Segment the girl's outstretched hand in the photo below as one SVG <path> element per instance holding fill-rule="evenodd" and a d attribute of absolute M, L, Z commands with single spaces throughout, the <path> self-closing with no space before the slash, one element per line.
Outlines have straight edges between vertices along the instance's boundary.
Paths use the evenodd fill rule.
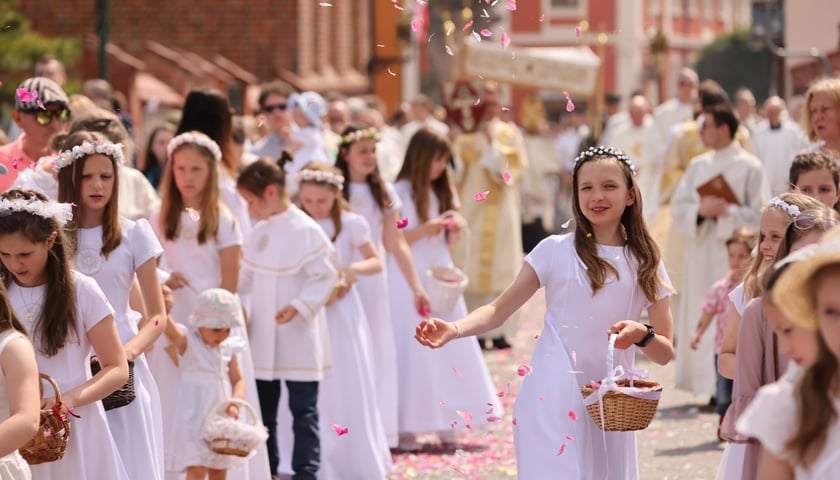
<path fill-rule="evenodd" d="M 644 339 L 647 334 L 647 329 L 642 323 L 632 320 L 623 320 L 611 326 L 607 332 L 608 338 L 610 334 L 617 333 L 618 337 L 616 338 L 615 347 L 619 349 L 627 349 L 635 343 Z"/>
<path fill-rule="evenodd" d="M 431 311 L 431 303 L 427 293 L 421 288 L 420 288 L 414 292 L 414 303 L 415 309 L 419 315 L 423 317 L 427 317 Z"/>
<path fill-rule="evenodd" d="M 416 328 L 415 339 L 423 345 L 433 348 L 438 348 L 444 345 L 457 336 L 457 329 L 450 322 L 432 317 L 421 321 Z"/>

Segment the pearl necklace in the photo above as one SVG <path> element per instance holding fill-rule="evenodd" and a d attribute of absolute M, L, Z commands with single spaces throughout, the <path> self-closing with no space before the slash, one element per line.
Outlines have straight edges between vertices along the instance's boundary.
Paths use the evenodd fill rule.
<path fill-rule="evenodd" d="M 28 290 L 38 289 L 39 286 L 28 288 L 17 285 L 17 290 L 24 308 L 23 315 L 27 324 L 30 326 L 35 315 L 40 315 L 41 309 L 41 305 L 45 290 L 42 290 L 36 299 L 34 294 L 30 296 L 28 300 L 24 298 L 23 291 L 25 288 Z"/>

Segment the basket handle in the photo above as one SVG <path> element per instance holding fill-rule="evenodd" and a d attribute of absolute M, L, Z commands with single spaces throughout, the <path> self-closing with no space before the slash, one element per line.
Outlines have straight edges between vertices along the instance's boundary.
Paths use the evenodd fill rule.
<path fill-rule="evenodd" d="M 253 406 L 249 403 L 243 400 L 235 398 L 229 398 L 231 399 L 224 400 L 218 403 L 212 410 L 220 413 L 224 413 L 224 410 L 228 405 L 233 404 L 243 407 L 249 412 L 252 419 L 251 425 L 257 425 L 258 419 L 257 413 Z"/>
<path fill-rule="evenodd" d="M 42 380 L 43 379 L 48 381 L 54 390 L 56 404 L 61 402 L 61 394 L 58 385 L 52 377 L 48 375 L 43 373 L 38 373 Z"/>

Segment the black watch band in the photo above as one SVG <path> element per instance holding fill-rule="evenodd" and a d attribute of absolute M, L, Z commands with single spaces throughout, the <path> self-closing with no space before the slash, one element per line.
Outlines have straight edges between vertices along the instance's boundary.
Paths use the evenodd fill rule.
<path fill-rule="evenodd" d="M 652 326 L 650 325 L 644 325 L 647 329 L 647 335 L 640 341 L 635 343 L 636 346 L 641 347 L 645 347 L 654 339 L 656 335 Z"/>

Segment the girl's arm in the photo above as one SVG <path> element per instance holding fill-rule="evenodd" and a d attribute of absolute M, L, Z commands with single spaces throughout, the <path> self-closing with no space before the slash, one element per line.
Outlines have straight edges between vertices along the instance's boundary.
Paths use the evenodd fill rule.
<path fill-rule="evenodd" d="M 404 236 L 401 231 L 397 229 L 396 223 L 398 219 L 398 212 L 394 211 L 385 214 L 383 221 L 383 243 L 386 250 L 392 254 L 400 270 L 414 294 L 415 309 L 419 312 L 426 311 L 430 311 L 430 301 L 417 274 L 408 244 Z"/>
<path fill-rule="evenodd" d="M 177 350 L 179 355 L 183 355 L 188 345 L 186 334 L 170 317 L 166 324 L 165 333 L 170 342 Z"/>
<path fill-rule="evenodd" d="M 372 275 L 381 272 L 383 268 L 382 260 L 375 246 L 371 241 L 367 241 L 359 247 L 359 251 L 365 260 L 354 262 L 349 265 L 343 271 L 346 279 L 349 284 L 355 283 L 357 275 Z"/>
<path fill-rule="evenodd" d="M 790 465 L 776 456 L 765 448 L 762 448 L 758 469 L 757 478 L 764 480 L 794 480 L 794 473 Z"/>
<path fill-rule="evenodd" d="M 136 275 L 142 295 L 145 313 L 144 320 L 139 326 L 139 333 L 125 344 L 125 351 L 127 359 L 134 360 L 140 353 L 150 350 L 157 339 L 166 330 L 167 317 L 165 312 L 163 298 L 156 268 L 156 259 L 150 259 L 136 269 Z"/>
<path fill-rule="evenodd" d="M 112 313 L 103 319 L 87 331 L 87 338 L 96 354 L 102 370 L 85 382 L 62 395 L 65 404 L 71 407 L 83 406 L 100 400 L 115 391 L 127 381 L 129 373 L 126 355 L 118 333 Z"/>
<path fill-rule="evenodd" d="M 8 396 L 10 417 L 0 423 L 0 458 L 15 451 L 21 446 L 35 436 L 39 426 L 40 389 L 38 371 L 34 350 L 30 342 L 26 339 L 18 338 L 9 341 L 0 358 L 0 368 L 4 377 Z"/>
<path fill-rule="evenodd" d="M 644 347 L 639 347 L 648 358 L 661 365 L 665 365 L 674 358 L 674 351 L 672 342 L 673 324 L 669 301 L 669 297 L 663 297 L 648 307 L 649 322 L 655 333 L 655 337 Z M 642 341 L 648 334 L 647 328 L 639 322 L 631 320 L 625 320 L 615 324 L 608 330 L 607 334 L 618 333 L 615 345 L 616 348 L 624 349 L 629 348 L 632 344 Z"/>
<path fill-rule="evenodd" d="M 441 347 L 454 338 L 476 335 L 489 331 L 501 325 L 536 292 L 539 287 L 539 279 L 531 264 L 524 263 L 516 279 L 494 300 L 489 304 L 479 307 L 465 317 L 452 323 L 436 318 L 424 319 L 416 328 L 415 338 L 422 344 L 434 348 Z"/>
<path fill-rule="evenodd" d="M 246 384 L 241 369 L 238 364 L 237 356 L 234 355 L 229 364 L 229 377 L 232 389 L 231 397 L 237 399 L 244 400 L 246 392 Z M 239 414 L 239 405 L 232 404 L 227 407 L 226 413 L 234 418 L 238 418 Z"/>
<path fill-rule="evenodd" d="M 727 411 L 727 416 L 732 415 L 732 420 L 737 421 L 739 417 L 755 397 L 756 393 L 764 384 L 774 382 L 776 378 L 764 379 L 764 362 L 766 345 L 764 344 L 763 311 L 761 299 L 754 299 L 747 305 L 740 320 L 737 336 L 737 354 L 734 359 L 734 366 L 733 379 L 737 384 L 733 391 L 731 407 Z M 727 434 L 724 438 L 731 440 Z"/>
<path fill-rule="evenodd" d="M 241 248 L 238 244 L 221 249 L 220 253 L 221 267 L 221 284 L 219 287 L 234 293 L 238 292 L 237 291 L 240 263 L 240 258 Z"/>
<path fill-rule="evenodd" d="M 405 239 L 408 244 L 412 244 L 417 241 L 427 236 L 435 236 L 443 229 L 446 222 L 444 219 L 438 218 L 434 218 L 428 220 L 424 223 L 416 228 L 409 230 L 403 230 L 403 232 Z"/>
<path fill-rule="evenodd" d="M 696 349 L 698 344 L 704 333 L 707 329 L 713 319 L 713 315 L 709 313 L 704 312 L 701 316 L 696 329 L 694 337 L 691 343 L 691 348 Z"/>
<path fill-rule="evenodd" d="M 727 323 L 717 363 L 718 371 L 723 377 L 730 379 L 734 379 L 735 363 L 738 333 L 741 316 L 735 308 L 734 304 L 730 301 Z"/>

